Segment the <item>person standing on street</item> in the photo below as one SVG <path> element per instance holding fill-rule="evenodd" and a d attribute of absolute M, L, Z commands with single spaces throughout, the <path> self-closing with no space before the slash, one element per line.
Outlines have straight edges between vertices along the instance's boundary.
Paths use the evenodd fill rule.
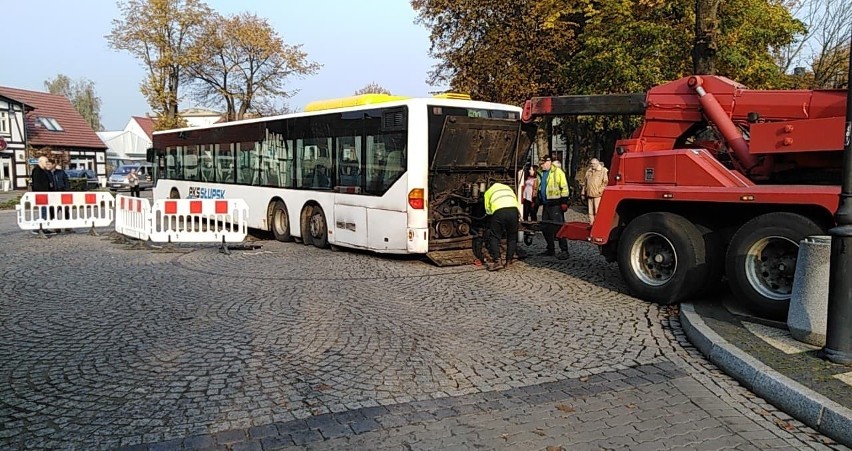
<path fill-rule="evenodd" d="M 130 195 L 136 197 L 140 197 L 139 181 L 139 177 L 136 171 L 136 169 L 132 169 L 127 177 L 128 181 L 128 184 L 130 188 Z"/>
<path fill-rule="evenodd" d="M 524 221 L 537 221 L 537 207 L 536 202 L 537 194 L 537 172 L 535 167 L 531 166 L 525 170 L 524 175 L 522 193 L 522 217 Z"/>
<path fill-rule="evenodd" d="M 490 218 L 487 243 L 489 252 L 492 258 L 486 265 L 487 271 L 495 271 L 510 265 L 516 250 L 519 225 L 519 211 L 516 193 L 508 186 L 489 178 L 489 186 L 484 195 L 485 212 Z M 505 259 L 501 258 L 500 242 L 504 236 L 507 240 L 507 250 Z"/>
<path fill-rule="evenodd" d="M 50 171 L 52 177 L 54 181 L 54 191 L 61 191 L 59 192 L 71 191 L 70 182 L 66 172 L 62 168 L 60 165 L 56 164 L 55 160 L 51 160 L 49 163 Z M 63 219 L 70 219 L 71 210 L 69 206 L 64 206 L 61 210 L 63 214 Z M 59 233 L 62 229 L 55 229 L 55 232 Z M 64 229 L 68 232 L 72 232 L 72 229 Z"/>
<path fill-rule="evenodd" d="M 600 200 L 604 190 L 608 183 L 608 171 L 596 157 L 590 161 L 590 165 L 585 174 L 581 196 L 587 198 L 589 220 L 591 225 L 593 224 L 598 211 Z"/>
<path fill-rule="evenodd" d="M 52 175 L 49 170 L 49 159 L 45 156 L 38 157 L 38 162 L 31 172 L 31 190 L 34 192 L 48 192 L 52 191 L 53 187 Z M 40 218 L 43 220 L 53 216 L 52 210 L 48 215 L 48 207 L 40 207 Z M 40 232 L 33 230 L 32 234 L 37 234 Z M 52 232 L 45 230 L 44 233 L 52 233 Z"/>
<path fill-rule="evenodd" d="M 553 165 L 551 156 L 546 155 L 541 158 L 538 180 L 540 202 L 543 206 L 541 229 L 546 241 L 547 249 L 540 255 L 549 256 L 555 255 L 555 238 L 558 230 L 564 222 L 564 213 L 568 210 L 569 196 L 569 189 L 566 175 L 561 169 Z M 556 257 L 562 261 L 568 258 L 567 239 L 559 238 L 559 246 L 562 252 Z"/>
<path fill-rule="evenodd" d="M 47 192 L 52 190 L 51 187 L 50 176 L 47 169 L 49 162 L 46 156 L 38 157 L 38 163 L 33 169 L 31 175 L 31 190 L 34 192 Z"/>

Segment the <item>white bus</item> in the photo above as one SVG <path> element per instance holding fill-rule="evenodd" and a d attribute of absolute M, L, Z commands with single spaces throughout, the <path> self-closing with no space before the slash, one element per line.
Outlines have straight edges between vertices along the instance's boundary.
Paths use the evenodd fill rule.
<path fill-rule="evenodd" d="M 295 238 L 318 247 L 340 246 L 394 254 L 422 254 L 451 249 L 469 249 L 477 201 L 488 177 L 513 183 L 531 136 L 522 127 L 520 107 L 469 100 L 468 96 L 444 95 L 431 98 L 408 98 L 379 94 L 371 94 L 308 104 L 306 112 L 206 126 L 155 132 L 149 156 L 155 166 L 156 182 L 153 198 L 243 198 L 249 206 L 248 227 L 272 232 L 280 242 Z"/>

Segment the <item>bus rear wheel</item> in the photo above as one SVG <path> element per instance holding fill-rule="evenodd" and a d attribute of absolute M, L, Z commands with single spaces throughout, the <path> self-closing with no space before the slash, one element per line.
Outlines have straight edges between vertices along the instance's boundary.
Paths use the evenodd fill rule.
<path fill-rule="evenodd" d="M 705 243 L 701 231 L 691 222 L 685 218 L 676 214 L 663 212 L 655 212 L 642 215 L 630 221 L 619 240 L 617 253 L 620 272 L 632 294 L 642 299 L 665 305 L 680 302 L 692 295 L 701 287 L 708 275 L 705 259 Z"/>
<path fill-rule="evenodd" d="M 311 241 L 316 247 L 325 249 L 328 248 L 328 233 L 327 222 L 323 210 L 318 206 L 313 207 L 309 222 L 308 228 Z"/>
<path fill-rule="evenodd" d="M 290 230 L 289 217 L 286 206 L 282 200 L 276 200 L 271 207 L 269 218 L 270 227 L 276 240 L 283 242 L 291 241 L 291 235 Z"/>
<path fill-rule="evenodd" d="M 785 319 L 789 305 L 800 241 L 807 236 L 823 234 L 824 230 L 815 222 L 801 215 L 788 212 L 772 212 L 757 217 L 745 223 L 733 236 L 727 252 L 726 263 L 726 272 L 731 289 L 744 306 L 760 317 L 772 319 Z"/>

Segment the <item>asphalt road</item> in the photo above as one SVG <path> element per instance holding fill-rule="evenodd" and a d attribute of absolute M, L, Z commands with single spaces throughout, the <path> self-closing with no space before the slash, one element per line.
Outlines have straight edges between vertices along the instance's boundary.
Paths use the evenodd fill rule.
<path fill-rule="evenodd" d="M 672 448 L 817 449 L 842 448 L 756 397 L 704 360 L 684 338 L 675 307 L 662 308 L 626 296 L 615 265 L 606 263 L 591 245 L 572 242 L 570 261 L 535 256 L 494 274 L 473 266 L 439 268 L 415 259 L 322 250 L 300 244 L 257 241 L 261 249 L 223 254 L 212 244 L 165 249 L 122 243 L 106 228 L 96 237 L 82 231 L 41 239 L 17 228 L 13 211 L 0 211 L 0 322 L 0 448 L 69 449 L 224 449 L 272 449 L 295 447 L 326 449 L 560 449 L 667 449 Z M 540 236 L 530 251 L 544 250 Z"/>

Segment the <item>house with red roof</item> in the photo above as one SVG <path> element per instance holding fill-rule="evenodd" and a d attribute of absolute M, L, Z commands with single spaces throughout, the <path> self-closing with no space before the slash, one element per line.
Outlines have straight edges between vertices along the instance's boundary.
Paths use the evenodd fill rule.
<path fill-rule="evenodd" d="M 69 167 L 94 170 L 99 176 L 106 176 L 106 151 L 107 147 L 66 97 L 47 93 L 0 86 L 0 137 L 5 141 L 5 145 L 0 141 L 0 172 L 0 179 L 7 178 L 14 189 L 27 189 L 28 178 L 32 168 L 27 153 L 28 148 L 36 150 L 49 148 L 54 154 L 66 154 L 69 158 Z"/>

